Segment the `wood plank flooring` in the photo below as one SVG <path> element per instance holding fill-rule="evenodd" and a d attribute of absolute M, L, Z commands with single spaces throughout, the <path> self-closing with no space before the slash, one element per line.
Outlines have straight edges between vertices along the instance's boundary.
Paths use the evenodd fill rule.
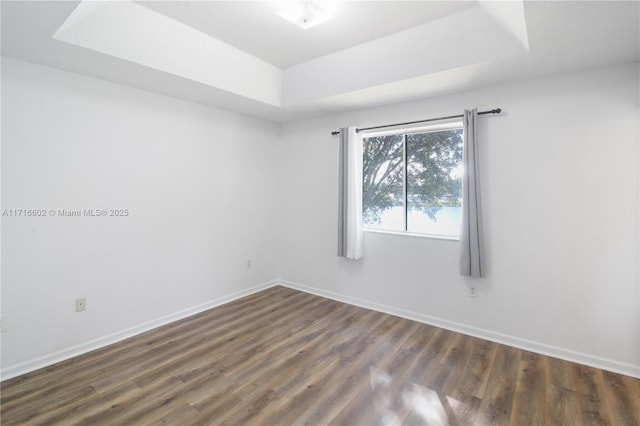
<path fill-rule="evenodd" d="M 321 424 L 352 425 L 396 424 L 421 425 L 640 425 L 640 380 L 544 356 L 281 287 L 275 287 L 110 346 L 1 383 L 1 424 L 6 425 L 69 425 L 135 425 L 142 424 L 201 425 L 224 424 L 255 425 Z"/>

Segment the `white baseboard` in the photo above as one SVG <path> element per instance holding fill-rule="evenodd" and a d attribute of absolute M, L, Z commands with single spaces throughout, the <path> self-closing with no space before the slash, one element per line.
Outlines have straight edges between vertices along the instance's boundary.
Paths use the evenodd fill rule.
<path fill-rule="evenodd" d="M 169 315 L 96 339 L 55 352 L 42 357 L 35 358 L 15 365 L 4 368 L 0 372 L 1 380 L 5 380 L 48 366 L 129 338 L 153 329 L 207 310 L 274 286 L 279 285 L 279 281 L 269 281 L 269 282 L 257 285 L 248 289 L 233 293 L 190 308 L 185 309 Z"/>
<path fill-rule="evenodd" d="M 381 312 L 495 342 L 557 358 L 590 366 L 638 378 L 640 378 L 640 366 L 621 362 L 559 347 L 549 345 L 462 324 L 393 307 L 316 288 L 285 280 L 273 280 L 242 291 L 236 292 L 184 310 L 75 346 L 5 368 L 0 371 L 1 380 L 6 380 L 71 358 L 129 338 L 153 329 L 272 287 L 279 285 L 356 306 Z"/>
<path fill-rule="evenodd" d="M 638 378 L 640 378 L 640 366 L 621 362 L 563 348 L 491 331 L 401 309 L 358 298 L 351 297 L 285 280 L 280 280 L 279 284 L 286 287 L 305 292 L 352 305 L 385 313 L 419 322 L 483 339 L 552 357 L 569 361 Z"/>

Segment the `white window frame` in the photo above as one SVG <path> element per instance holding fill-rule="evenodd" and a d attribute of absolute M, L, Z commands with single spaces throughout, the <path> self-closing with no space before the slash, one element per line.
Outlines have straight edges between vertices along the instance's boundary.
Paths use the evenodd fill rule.
<path fill-rule="evenodd" d="M 373 137 L 385 136 L 401 134 L 405 135 L 446 131 L 451 130 L 463 130 L 463 121 L 458 119 L 437 123 L 433 123 L 426 125 L 398 126 L 391 129 L 362 131 L 362 139 Z M 407 230 L 407 216 L 408 212 L 406 204 L 406 195 L 403 199 L 403 211 L 404 215 L 403 224 L 403 230 L 392 230 L 368 228 L 363 221 L 363 231 L 369 233 L 397 235 L 413 237 L 456 241 L 460 241 L 460 235 L 456 236 L 451 236 L 413 232 Z M 406 169 L 405 171 L 405 178 L 403 184 L 403 194 L 406 194 Z M 406 145 L 403 141 L 403 155 L 406 157 Z M 406 165 L 406 158 L 404 162 Z"/>

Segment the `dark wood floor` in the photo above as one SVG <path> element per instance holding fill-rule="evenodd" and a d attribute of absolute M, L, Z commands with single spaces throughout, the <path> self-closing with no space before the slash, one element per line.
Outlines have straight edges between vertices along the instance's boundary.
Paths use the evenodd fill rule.
<path fill-rule="evenodd" d="M 640 425 L 640 380 L 548 357 L 280 287 L 275 287 L 127 340 L 1 383 L 1 424 L 105 424 L 109 425 L 164 424 L 176 425 L 237 424 L 283 425 L 290 424 L 533 425 Z"/>

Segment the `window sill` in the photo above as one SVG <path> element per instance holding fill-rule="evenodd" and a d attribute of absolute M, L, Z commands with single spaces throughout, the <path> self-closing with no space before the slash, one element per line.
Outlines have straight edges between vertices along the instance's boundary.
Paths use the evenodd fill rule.
<path fill-rule="evenodd" d="M 369 233 L 382 234 L 412 237 L 434 239 L 452 241 L 458 241 L 461 239 L 458 237 L 449 236 L 433 235 L 427 234 L 415 233 L 404 231 L 381 230 L 375 229 L 366 229 L 366 228 L 362 230 Z"/>

